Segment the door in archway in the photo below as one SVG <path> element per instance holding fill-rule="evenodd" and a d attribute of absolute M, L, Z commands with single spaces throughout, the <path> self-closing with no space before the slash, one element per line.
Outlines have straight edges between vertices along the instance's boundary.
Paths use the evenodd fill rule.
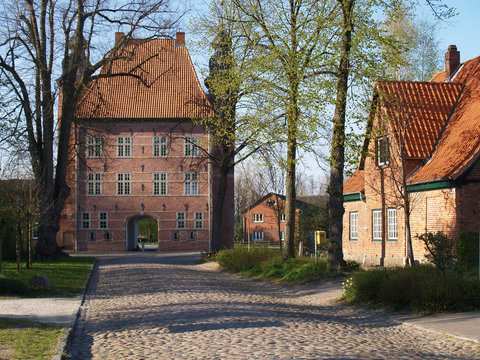
<path fill-rule="evenodd" d="M 133 251 L 142 249 L 142 241 L 146 244 L 147 249 L 156 250 L 158 247 L 158 221 L 150 216 L 139 215 L 128 220 L 127 223 L 127 251 Z"/>

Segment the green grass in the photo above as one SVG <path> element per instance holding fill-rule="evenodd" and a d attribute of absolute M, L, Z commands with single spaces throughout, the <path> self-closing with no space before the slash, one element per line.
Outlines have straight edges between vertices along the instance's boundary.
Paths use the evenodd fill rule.
<path fill-rule="evenodd" d="M 451 271 L 444 280 L 440 271 L 430 265 L 418 265 L 413 267 L 381 268 L 355 273 L 344 285 L 344 299 L 353 304 L 370 304 L 376 306 L 398 309 L 404 308 L 418 312 L 432 312 L 463 311 L 476 310 L 480 309 L 480 280 L 470 279 L 459 273 Z"/>
<path fill-rule="evenodd" d="M 0 318 L 0 359 L 51 359 L 55 353 L 62 330 L 61 328 L 54 327 L 41 323 L 33 322 L 29 321 Z"/>
<path fill-rule="evenodd" d="M 2 264 L 2 270 L 1 275 L 7 278 L 19 280 L 27 286 L 30 279 L 36 274 L 48 276 L 51 282 L 51 289 L 45 290 L 38 290 L 28 289 L 25 293 L 20 296 L 25 297 L 54 296 L 79 296 L 82 292 L 84 283 L 91 268 L 95 258 L 85 257 L 78 257 L 62 255 L 57 260 L 49 262 L 34 262 L 28 270 L 22 262 L 20 273 L 16 272 L 16 263 L 11 261 L 4 261 Z M 5 294 L 0 294 L 1 297 Z"/>
<path fill-rule="evenodd" d="M 320 258 L 317 264 L 314 258 L 308 257 L 300 257 L 287 260 L 283 262 L 282 256 L 278 249 L 274 249 L 264 246 L 256 246 L 249 249 L 245 247 L 237 247 L 233 249 L 225 250 L 220 251 L 217 256 L 217 260 L 219 264 L 224 270 L 240 274 L 244 276 L 264 281 L 269 281 L 277 283 L 301 283 L 314 280 L 328 276 L 333 274 L 328 267 L 326 258 Z"/>

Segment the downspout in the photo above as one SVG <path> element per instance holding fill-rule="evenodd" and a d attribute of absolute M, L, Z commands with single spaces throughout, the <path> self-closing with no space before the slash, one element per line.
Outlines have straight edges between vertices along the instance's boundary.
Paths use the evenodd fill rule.
<path fill-rule="evenodd" d="M 213 227 L 212 218 L 212 193 L 213 193 L 212 189 L 213 185 L 212 180 L 212 161 L 213 160 L 209 159 L 208 164 L 208 188 L 209 194 L 208 192 L 209 203 L 208 207 L 209 211 L 209 251 L 213 250 L 212 249 L 212 225 Z M 208 154 L 212 155 L 211 154 L 211 148 L 210 133 L 208 130 L 207 134 L 208 138 Z"/>
<path fill-rule="evenodd" d="M 78 252 L 78 171 L 78 165 L 79 167 L 78 160 L 79 153 L 78 148 L 78 128 L 76 124 L 75 127 L 75 153 L 76 151 L 75 158 L 75 167 L 74 165 L 75 170 L 74 185 L 75 183 L 74 202 L 74 218 L 75 246 L 74 248 L 75 252 Z"/>

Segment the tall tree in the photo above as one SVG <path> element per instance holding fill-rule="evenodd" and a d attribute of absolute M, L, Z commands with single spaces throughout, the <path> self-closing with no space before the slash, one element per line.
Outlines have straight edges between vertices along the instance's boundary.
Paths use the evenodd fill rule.
<path fill-rule="evenodd" d="M 329 227 L 330 247 L 328 255 L 328 262 L 331 267 L 337 268 L 343 264 L 342 237 L 344 208 L 343 207 L 343 181 L 345 158 L 345 126 L 349 69 L 349 60 L 352 43 L 353 21 L 353 16 L 355 9 L 355 0 L 338 0 L 340 4 L 343 17 L 342 26 L 342 30 L 341 55 L 337 75 L 337 83 L 336 90 L 337 98 L 333 120 L 333 131 L 331 149 L 331 166 L 329 192 Z"/>
<path fill-rule="evenodd" d="M 142 0 L 122 5 L 114 2 L 77 0 L 65 1 L 44 0 L 37 2 L 30 0 L 4 0 L 2 17 L 3 29 L 0 36 L 0 70 L 2 79 L 5 84 L 2 95 L 11 99 L 11 106 L 4 111 L 14 113 L 23 120 L 33 171 L 38 192 L 39 222 L 36 254 L 39 259 L 51 259 L 57 255 L 56 234 L 59 228 L 60 215 L 70 190 L 66 182 L 67 166 L 70 160 L 70 141 L 72 124 L 75 120 L 75 108 L 85 86 L 96 77 L 109 75 L 98 75 L 96 71 L 109 62 L 132 55 L 124 52 L 121 41 L 109 52 L 104 51 L 101 40 L 103 31 L 121 29 L 127 33 L 126 42 L 136 30 L 152 36 L 158 35 L 175 21 L 163 18 L 168 12 L 168 1 Z M 58 104 L 59 118 L 55 113 L 55 101 L 61 91 Z"/>

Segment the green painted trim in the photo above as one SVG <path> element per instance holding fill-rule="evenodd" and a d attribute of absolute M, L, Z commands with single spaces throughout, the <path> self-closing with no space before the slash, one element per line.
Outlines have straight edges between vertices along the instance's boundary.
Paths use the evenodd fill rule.
<path fill-rule="evenodd" d="M 354 239 L 349 239 L 349 241 L 357 242 L 358 240 L 358 238 L 352 238 Z"/>
<path fill-rule="evenodd" d="M 390 239 L 389 237 L 388 241 L 391 242 L 397 242 L 398 240 L 398 238 L 392 238 Z"/>
<path fill-rule="evenodd" d="M 344 195 L 344 202 L 346 202 L 361 201 L 362 199 L 360 193 L 354 193 L 356 194 L 352 194 Z"/>
<path fill-rule="evenodd" d="M 455 186 L 455 185 L 454 181 L 450 180 L 445 180 L 447 181 L 442 181 L 430 183 L 412 185 L 408 185 L 407 188 L 408 191 L 411 192 L 427 191 L 440 189 L 451 188 Z"/>
<path fill-rule="evenodd" d="M 373 239 L 373 242 L 382 242 L 382 239 Z"/>

